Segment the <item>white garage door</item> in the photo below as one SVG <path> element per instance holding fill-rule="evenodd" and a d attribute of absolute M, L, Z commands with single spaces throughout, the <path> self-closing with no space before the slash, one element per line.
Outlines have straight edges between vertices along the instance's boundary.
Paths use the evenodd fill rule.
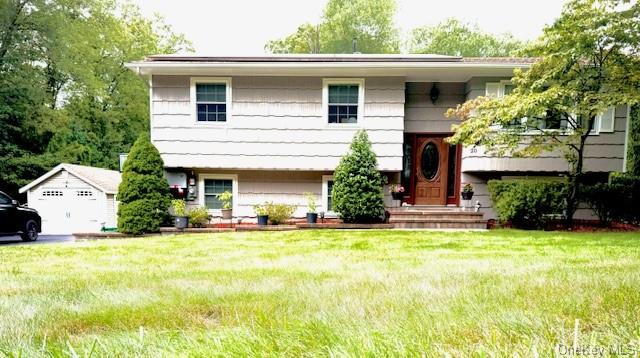
<path fill-rule="evenodd" d="M 67 234 L 85 232 L 96 232 L 100 231 L 102 224 L 100 221 L 101 215 L 98 197 L 99 192 L 93 189 L 52 189 L 45 188 L 37 190 L 34 194 L 35 198 L 34 202 L 28 204 L 38 211 L 42 219 L 42 230 L 43 234 Z"/>

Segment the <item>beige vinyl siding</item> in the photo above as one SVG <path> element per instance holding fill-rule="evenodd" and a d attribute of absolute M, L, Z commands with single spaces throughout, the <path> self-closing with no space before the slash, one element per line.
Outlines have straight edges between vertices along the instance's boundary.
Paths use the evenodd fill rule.
<path fill-rule="evenodd" d="M 438 99 L 433 104 L 430 98 L 430 93 L 433 83 L 429 82 L 408 82 L 406 85 L 406 95 L 404 131 L 408 133 L 429 132 L 451 132 L 451 125 L 458 121 L 448 119 L 445 116 L 446 111 L 465 101 L 465 83 L 439 83 L 436 85 L 440 92 Z"/>
<path fill-rule="evenodd" d="M 214 171 L 209 170 L 197 172 L 197 176 L 212 174 L 226 175 L 230 174 L 238 176 L 238 195 L 234 213 L 235 217 L 255 217 L 253 206 L 267 201 L 281 204 L 296 205 L 296 210 L 293 216 L 299 219 L 307 215 L 307 203 L 304 193 L 309 192 L 316 194 L 317 211 L 324 211 L 322 196 L 322 175 L 332 175 L 332 172 L 314 171 L 275 171 L 271 170 L 265 171 Z M 392 206 L 391 198 L 387 187 L 385 187 L 385 206 Z M 199 199 L 188 203 L 189 207 L 198 206 Z"/>
<path fill-rule="evenodd" d="M 328 125 L 323 115 L 321 77 L 233 77 L 230 115 L 226 123 L 197 123 L 192 115 L 196 107 L 189 102 L 190 92 L 190 76 L 154 76 L 152 82 L 152 140 L 161 153 L 167 167 L 258 169 L 333 170 L 344 153 L 358 128 L 367 129 L 382 170 L 400 171 L 402 164 L 402 152 L 404 108 L 404 80 L 398 77 L 384 78 L 365 78 L 364 113 L 364 119 L 357 125 Z"/>
<path fill-rule="evenodd" d="M 105 227 L 112 228 L 117 226 L 117 211 L 116 206 L 115 195 L 111 194 L 107 194 L 106 197 L 106 223 Z"/>
<path fill-rule="evenodd" d="M 36 186 L 30 189 L 30 191 L 35 192 L 42 188 L 51 189 L 73 188 L 76 189 L 90 189 L 99 190 L 87 183 L 81 179 L 70 173 L 65 170 L 61 170 L 43 182 Z"/>
<path fill-rule="evenodd" d="M 489 172 L 493 171 L 504 172 L 567 172 L 568 164 L 559 151 L 544 153 L 534 158 L 518 158 L 493 156 L 486 153 L 482 147 L 472 148 L 467 147 L 462 151 L 462 172 Z M 614 132 L 601 132 L 588 137 L 585 149 L 585 171 L 598 172 L 621 171 L 623 165 L 627 106 L 618 106 L 615 111 Z M 508 80 L 508 78 L 472 78 L 466 85 L 467 99 L 472 99 L 485 94 L 485 87 L 487 82 L 498 82 L 502 80 Z"/>

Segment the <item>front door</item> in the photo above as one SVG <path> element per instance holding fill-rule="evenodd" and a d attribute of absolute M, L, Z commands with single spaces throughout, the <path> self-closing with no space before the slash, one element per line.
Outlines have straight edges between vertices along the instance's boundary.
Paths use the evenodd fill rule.
<path fill-rule="evenodd" d="M 449 156 L 449 146 L 442 137 L 416 137 L 415 170 L 415 205 L 447 205 L 447 160 Z"/>

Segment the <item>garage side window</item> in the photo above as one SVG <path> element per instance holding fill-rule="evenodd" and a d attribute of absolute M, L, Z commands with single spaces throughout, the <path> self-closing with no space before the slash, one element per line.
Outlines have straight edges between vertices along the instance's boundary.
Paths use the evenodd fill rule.
<path fill-rule="evenodd" d="M 204 179 L 204 193 L 205 205 L 208 207 L 206 208 L 215 210 L 222 209 L 222 202 L 218 199 L 217 195 L 222 193 L 226 191 L 232 192 L 233 185 L 233 181 L 229 179 Z"/>

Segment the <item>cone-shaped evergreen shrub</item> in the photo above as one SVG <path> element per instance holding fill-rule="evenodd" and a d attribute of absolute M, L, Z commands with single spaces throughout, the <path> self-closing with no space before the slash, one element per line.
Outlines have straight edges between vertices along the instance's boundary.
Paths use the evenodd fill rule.
<path fill-rule="evenodd" d="M 161 224 L 167 214 L 167 210 L 170 203 L 170 194 L 167 181 L 164 177 L 163 162 L 158 151 L 150 141 L 147 134 L 142 134 L 133 145 L 123 166 L 122 180 L 118 192 L 118 199 L 120 203 L 118 211 L 118 230 L 123 233 L 132 234 L 140 234 L 154 232 L 158 232 Z"/>
<path fill-rule="evenodd" d="M 338 212 L 345 223 L 368 223 L 381 221 L 384 217 L 383 186 L 383 179 L 377 168 L 377 159 L 365 130 L 357 131 L 350 146 L 350 150 L 341 160 L 334 173 L 334 182 L 332 193 L 334 211 Z"/>

